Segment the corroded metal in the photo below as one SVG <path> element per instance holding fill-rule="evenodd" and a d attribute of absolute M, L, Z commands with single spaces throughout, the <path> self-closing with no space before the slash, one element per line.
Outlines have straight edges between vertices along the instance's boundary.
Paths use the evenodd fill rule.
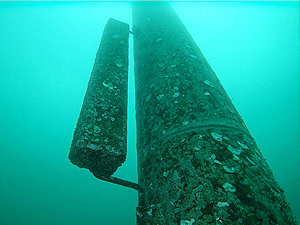
<path fill-rule="evenodd" d="M 167 2 L 134 2 L 133 7 L 133 24 L 136 92 L 138 170 L 139 183 L 145 192 L 139 194 L 139 205 L 137 209 L 137 220 L 139 225 L 168 224 L 196 225 L 201 224 L 296 224 L 289 206 L 285 199 L 283 191 L 274 178 L 273 174 L 244 123 L 218 79 L 196 44 L 176 14 Z"/>
<path fill-rule="evenodd" d="M 109 178 L 125 160 L 127 151 L 127 95 L 128 73 L 128 47 L 129 25 L 110 18 L 105 28 L 97 54 L 80 114 L 76 127 L 70 149 L 69 158 L 72 163 L 80 167 L 89 169 L 98 179 L 102 177 L 108 181 L 117 178 Z"/>

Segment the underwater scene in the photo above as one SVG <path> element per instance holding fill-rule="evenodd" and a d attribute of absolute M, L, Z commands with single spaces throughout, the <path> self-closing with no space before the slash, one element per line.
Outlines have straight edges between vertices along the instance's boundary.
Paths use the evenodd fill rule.
<path fill-rule="evenodd" d="M 299 2 L 241 2 L 171 1 L 162 7 L 154 2 L 104 1 L 95 2 L 75 1 L 46 1 L 18 2 L 0 1 L 0 116 L 1 120 L 0 139 L 0 225 L 93 225 L 176 224 L 185 225 L 212 224 L 300 224 L 300 93 Z M 283 220 L 276 213 L 278 209 Z"/>

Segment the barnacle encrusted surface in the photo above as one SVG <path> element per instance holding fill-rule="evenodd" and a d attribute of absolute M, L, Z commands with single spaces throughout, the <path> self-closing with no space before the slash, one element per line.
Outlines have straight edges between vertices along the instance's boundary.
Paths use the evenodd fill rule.
<path fill-rule="evenodd" d="M 275 180 L 270 169 L 244 123 L 218 79 L 199 49 L 168 3 L 162 2 L 153 3 L 135 3 L 133 10 L 136 92 L 137 130 L 138 165 L 139 183 L 145 191 L 139 195 L 139 205 L 137 209 L 137 220 L 140 225 L 166 224 L 170 225 L 187 224 L 199 225 L 208 224 L 241 224 L 245 225 L 264 224 L 296 224 L 289 206 L 285 199 L 283 191 Z"/>
<path fill-rule="evenodd" d="M 110 18 L 104 30 L 100 45 L 97 53 L 94 65 L 80 114 L 76 127 L 73 138 L 69 155 L 70 161 L 77 166 L 89 169 L 95 176 L 103 176 L 108 177 L 114 173 L 118 167 L 122 165 L 126 158 L 127 146 L 127 94 L 128 72 L 128 47 L 129 25 Z"/>

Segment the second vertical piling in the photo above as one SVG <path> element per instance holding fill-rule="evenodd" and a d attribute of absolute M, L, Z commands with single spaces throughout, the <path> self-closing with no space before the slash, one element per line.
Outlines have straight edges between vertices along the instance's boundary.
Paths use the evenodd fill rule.
<path fill-rule="evenodd" d="M 88 86 L 74 134 L 69 154 L 69 158 L 72 163 L 80 167 L 87 168 L 98 178 L 104 177 L 106 181 L 111 181 L 110 177 L 125 160 L 127 151 L 127 112 L 128 58 L 128 49 L 129 25 L 110 18 L 105 27 Z"/>

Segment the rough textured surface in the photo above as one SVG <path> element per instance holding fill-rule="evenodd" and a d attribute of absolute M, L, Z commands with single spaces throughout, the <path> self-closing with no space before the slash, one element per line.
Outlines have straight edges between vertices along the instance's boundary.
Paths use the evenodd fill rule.
<path fill-rule="evenodd" d="M 114 173 L 118 167 L 122 165 L 126 158 L 127 146 L 127 95 L 128 73 L 128 47 L 129 25 L 110 18 L 105 28 L 96 57 L 93 69 L 84 100 L 73 138 L 69 155 L 70 161 L 77 166 L 89 169 L 96 177 L 108 177 Z"/>
<path fill-rule="evenodd" d="M 133 22 L 135 65 L 137 127 L 138 167 L 139 183 L 144 190 L 139 196 L 139 205 L 137 209 L 137 220 L 139 225 L 168 224 L 247 224 L 296 224 L 289 206 L 285 200 L 283 191 L 275 180 L 270 169 L 244 123 L 216 76 L 199 49 L 183 25 L 169 5 L 161 2 L 149 3 L 139 3 L 133 4 Z"/>

